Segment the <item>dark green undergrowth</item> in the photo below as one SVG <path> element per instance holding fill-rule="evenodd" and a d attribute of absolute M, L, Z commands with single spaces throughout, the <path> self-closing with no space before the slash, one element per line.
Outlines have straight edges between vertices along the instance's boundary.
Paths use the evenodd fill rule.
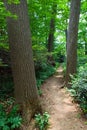
<path fill-rule="evenodd" d="M 0 87 L 1 85 L 0 92 L 0 99 L 3 99 L 4 100 L 12 96 L 13 96 L 14 89 L 13 85 L 14 87 L 14 85 L 13 81 L 12 76 L 8 75 L 9 76 L 2 76 L 4 75 L 0 76 Z"/>
<path fill-rule="evenodd" d="M 76 102 L 78 102 L 82 110 L 86 115 L 87 113 L 87 63 L 83 65 L 84 66 L 79 67 L 78 74 L 74 76 L 71 76 L 72 81 L 71 84 L 72 85 L 69 91 L 70 91 Z"/>
<path fill-rule="evenodd" d="M 13 85 L 14 87 L 12 76 L 10 75 L 6 76 L 8 75 L 4 75 L 0 76 L 0 87 L 1 85 L 0 92 L 0 130 L 15 130 L 20 127 L 22 122 L 22 118 L 18 111 L 19 111 L 19 107 L 18 105 L 14 105 L 14 101 L 13 96 L 14 89 Z"/>
<path fill-rule="evenodd" d="M 18 114 L 19 106 L 17 105 L 13 105 L 14 101 L 11 97 L 10 99 L 7 100 L 2 102 L 1 100 L 0 103 L 0 130 L 15 130 L 21 126 L 22 120 L 22 119 L 19 113 Z"/>
<path fill-rule="evenodd" d="M 4 68 L 1 67 L 0 70 L 1 73 L 0 78 L 0 130 L 15 130 L 19 128 L 22 122 L 22 118 L 19 112 L 17 111 L 19 111 L 19 107 L 18 105 L 14 105 L 14 98 L 13 100 L 14 94 L 13 95 L 14 91 L 14 85 L 13 81 L 12 74 L 8 68 L 3 65 Z"/>

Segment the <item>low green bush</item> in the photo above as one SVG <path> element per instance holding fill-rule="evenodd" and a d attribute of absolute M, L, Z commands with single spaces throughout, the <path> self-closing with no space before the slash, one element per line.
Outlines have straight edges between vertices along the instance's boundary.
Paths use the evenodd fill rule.
<path fill-rule="evenodd" d="M 36 127 L 40 129 L 38 130 L 47 130 L 48 125 L 49 125 L 48 121 L 49 117 L 49 115 L 46 111 L 45 113 L 42 114 L 44 115 L 38 114 L 36 114 L 35 117 L 36 123 Z"/>
<path fill-rule="evenodd" d="M 7 101 L 3 103 L 0 103 L 0 130 L 16 130 L 14 129 L 19 128 L 22 122 L 22 118 L 21 117 L 18 113 L 19 108 L 18 105 L 14 105 L 13 107 L 12 102 L 13 101 Z"/>
<path fill-rule="evenodd" d="M 87 113 L 87 64 L 85 64 L 82 68 L 82 65 L 79 69 L 78 75 L 72 76 L 71 75 L 72 82 L 71 83 L 72 85 L 69 91 L 70 91 L 72 95 L 75 99 L 75 101 L 77 101 L 80 105 L 80 106 L 84 113 Z"/>

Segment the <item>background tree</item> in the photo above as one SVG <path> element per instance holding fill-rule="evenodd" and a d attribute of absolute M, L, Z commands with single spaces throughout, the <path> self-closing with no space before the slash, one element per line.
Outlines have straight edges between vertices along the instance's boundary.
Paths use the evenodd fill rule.
<path fill-rule="evenodd" d="M 53 3 L 52 10 L 52 14 L 50 22 L 50 26 L 48 38 L 48 52 L 52 52 L 54 48 L 54 44 L 53 46 L 54 42 L 54 38 L 55 28 L 55 22 L 57 10 L 57 4 L 55 3 Z"/>
<path fill-rule="evenodd" d="M 49 53 L 48 56 L 48 62 L 51 64 L 55 65 L 54 59 L 53 58 L 52 53 L 54 49 L 54 43 L 55 39 L 54 41 L 55 27 L 55 23 L 57 10 L 57 3 L 54 2 L 52 8 L 52 12 L 51 16 L 52 14 L 50 21 L 50 26 L 49 30 L 48 41 L 47 45 L 48 53 Z"/>
<path fill-rule="evenodd" d="M 30 28 L 29 21 L 27 6 L 27 4 L 25 0 L 20 0 L 20 3 L 18 4 L 8 4 L 6 0 L 5 2 L 7 9 L 8 10 L 13 14 L 14 14 L 18 17 L 16 18 L 8 17 L 7 20 L 8 33 L 9 39 L 10 48 L 11 58 L 12 68 L 14 81 L 15 87 L 15 94 L 16 102 L 21 104 L 23 111 L 23 116 L 24 116 L 26 121 L 30 120 L 31 116 L 37 111 L 40 110 L 39 98 L 38 95 L 36 85 L 35 75 L 33 59 L 32 51 L 31 40 Z"/>
<path fill-rule="evenodd" d="M 69 27 L 68 31 L 67 46 L 67 64 L 66 68 L 67 66 L 66 71 L 66 85 L 70 80 L 70 74 L 72 74 L 72 75 L 76 73 L 77 63 L 77 44 L 78 30 L 79 19 L 80 9 L 80 4 L 81 0 L 75 1 L 77 0 L 71 0 L 71 5 L 70 16 Z"/>

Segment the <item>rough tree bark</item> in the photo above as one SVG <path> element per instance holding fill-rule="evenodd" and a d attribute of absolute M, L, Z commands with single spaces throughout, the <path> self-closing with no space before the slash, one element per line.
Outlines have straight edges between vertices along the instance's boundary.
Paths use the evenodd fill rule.
<path fill-rule="evenodd" d="M 81 0 L 71 0 L 71 5 L 70 16 L 69 27 L 68 31 L 67 46 L 67 59 L 66 74 L 66 86 L 70 80 L 70 74 L 72 74 L 72 75 L 76 73 L 77 63 L 77 44 L 78 30 L 79 18 L 80 10 L 80 6 Z"/>
<path fill-rule="evenodd" d="M 30 120 L 31 116 L 37 111 L 41 109 L 39 99 L 37 90 L 36 86 L 35 73 L 33 59 L 32 51 L 31 38 L 30 30 L 29 19 L 28 15 L 27 4 L 26 0 L 20 0 L 20 4 L 9 4 L 8 5 L 7 0 L 5 0 L 5 4 L 7 9 L 8 10 L 12 12 L 12 14 L 16 14 L 17 15 L 17 19 L 10 17 L 7 18 L 7 22 L 8 32 L 9 40 L 11 55 L 12 68 L 14 81 L 15 87 L 14 86 L 15 92 L 16 103 L 20 103 L 23 108 L 23 115 L 25 119 L 26 122 Z"/>

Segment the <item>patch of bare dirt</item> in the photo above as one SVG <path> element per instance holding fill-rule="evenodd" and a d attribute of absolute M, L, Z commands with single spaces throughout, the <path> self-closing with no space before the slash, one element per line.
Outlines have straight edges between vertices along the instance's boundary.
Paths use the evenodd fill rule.
<path fill-rule="evenodd" d="M 41 97 L 42 107 L 43 105 L 44 110 L 48 112 L 50 114 L 50 118 L 49 121 L 50 125 L 48 129 L 49 130 L 87 130 L 87 125 L 85 125 L 85 120 L 81 117 L 79 116 L 79 112 L 78 108 L 76 104 L 72 102 L 72 99 L 69 94 L 65 88 L 62 88 L 63 84 L 64 84 L 63 73 L 62 67 L 59 67 L 59 68 L 55 74 L 56 75 L 54 75 L 45 81 L 46 82 L 42 85 L 42 89 L 43 93 Z"/>

